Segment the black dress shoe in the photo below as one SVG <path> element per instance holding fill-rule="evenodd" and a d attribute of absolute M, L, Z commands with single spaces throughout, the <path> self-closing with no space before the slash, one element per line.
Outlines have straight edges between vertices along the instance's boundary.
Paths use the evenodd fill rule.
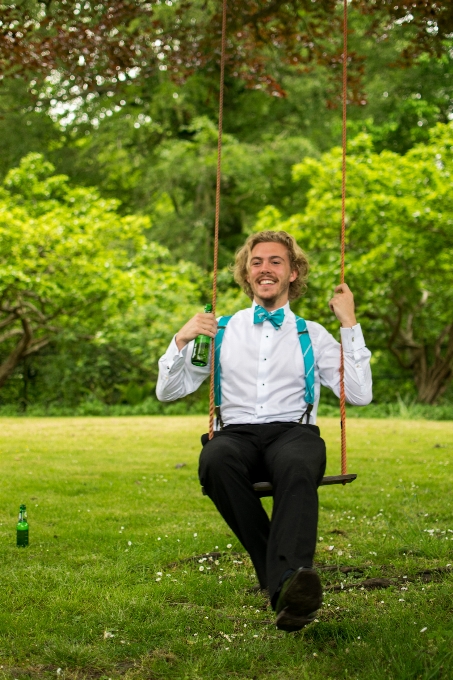
<path fill-rule="evenodd" d="M 295 572 L 284 582 L 277 601 L 276 609 L 277 617 L 275 623 L 278 629 L 289 632 L 293 632 L 299 630 L 310 623 L 315 619 L 317 611 L 322 603 L 322 589 L 319 577 L 315 570 L 302 567 Z"/>

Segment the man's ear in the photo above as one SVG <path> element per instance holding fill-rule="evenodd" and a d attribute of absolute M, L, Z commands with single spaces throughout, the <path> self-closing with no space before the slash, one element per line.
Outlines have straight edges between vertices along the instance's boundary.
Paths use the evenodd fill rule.
<path fill-rule="evenodd" d="M 290 276 L 290 282 L 292 282 L 296 280 L 298 275 L 298 271 L 294 269 Z"/>

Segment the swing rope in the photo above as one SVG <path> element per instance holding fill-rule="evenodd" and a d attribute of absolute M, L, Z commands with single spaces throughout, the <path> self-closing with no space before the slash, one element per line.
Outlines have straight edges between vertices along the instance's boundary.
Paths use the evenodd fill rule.
<path fill-rule="evenodd" d="M 218 128 L 218 143 L 217 160 L 216 183 L 215 210 L 214 243 L 213 274 L 212 313 L 216 314 L 218 260 L 219 240 L 220 195 L 221 193 L 221 164 L 223 117 L 224 81 L 225 59 L 226 35 L 227 1 L 223 0 L 221 46 L 220 71 L 219 111 Z M 212 338 L 211 345 L 210 395 L 209 420 L 209 439 L 213 439 L 214 433 L 215 400 L 214 391 L 214 363 L 215 340 Z"/>
<path fill-rule="evenodd" d="M 221 164 L 223 117 L 224 83 L 227 8 L 227 0 L 222 0 L 222 22 L 220 75 L 217 166 L 215 206 L 213 276 L 212 311 L 216 313 L 219 232 L 221 174 Z M 343 73 L 342 96 L 342 170 L 341 213 L 341 248 L 340 271 L 340 283 L 344 284 L 345 254 L 345 223 L 346 187 L 346 132 L 347 108 L 347 0 L 343 0 Z M 346 404 L 344 382 L 344 362 L 343 347 L 341 347 L 340 374 L 340 411 L 341 433 L 341 475 L 347 474 L 346 425 Z M 211 343 L 210 397 L 209 420 L 209 439 L 213 439 L 214 433 L 215 401 L 214 390 L 214 358 L 215 343 L 214 338 Z"/>
<path fill-rule="evenodd" d="M 347 0 L 344 0 L 343 5 L 343 76 L 342 99 L 342 186 L 341 209 L 341 246 L 340 283 L 344 285 L 345 253 L 345 233 L 346 183 L 346 145 L 347 141 L 346 134 L 347 112 L 347 29 Z M 347 474 L 346 426 L 346 403 L 344 381 L 344 358 L 343 347 L 341 344 L 340 375 L 340 413 L 341 435 L 341 475 Z"/>

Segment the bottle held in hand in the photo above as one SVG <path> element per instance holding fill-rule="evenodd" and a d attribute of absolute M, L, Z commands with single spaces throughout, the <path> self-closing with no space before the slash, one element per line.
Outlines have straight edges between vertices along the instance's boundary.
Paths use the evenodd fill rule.
<path fill-rule="evenodd" d="M 17 547 L 27 547 L 29 544 L 29 526 L 27 521 L 27 517 L 26 506 L 23 504 L 20 505 L 19 517 L 18 522 L 16 527 L 17 531 Z"/>
<path fill-rule="evenodd" d="M 209 356 L 209 352 L 211 343 L 211 337 L 201 334 L 195 338 L 191 361 L 192 365 L 203 367 L 207 365 Z M 206 304 L 204 310 L 205 313 L 212 313 L 212 304 Z"/>

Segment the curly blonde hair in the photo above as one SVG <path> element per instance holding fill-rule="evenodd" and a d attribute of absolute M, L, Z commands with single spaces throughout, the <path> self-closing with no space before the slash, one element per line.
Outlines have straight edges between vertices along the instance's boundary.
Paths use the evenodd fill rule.
<path fill-rule="evenodd" d="M 308 260 L 306 255 L 298 245 L 295 239 L 291 235 L 284 231 L 263 231 L 251 235 L 247 239 L 244 245 L 236 252 L 234 265 L 232 266 L 232 270 L 235 280 L 249 297 L 253 300 L 253 293 L 250 285 L 246 278 L 249 273 L 249 268 L 252 250 L 259 243 L 269 242 L 280 243 L 286 247 L 289 255 L 291 270 L 298 273 L 297 278 L 289 285 L 289 300 L 291 301 L 296 299 L 305 293 L 307 287 L 306 282 L 308 278 L 309 265 Z"/>

